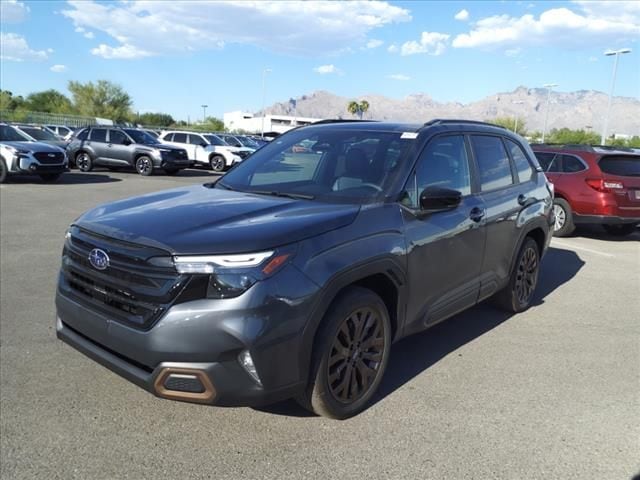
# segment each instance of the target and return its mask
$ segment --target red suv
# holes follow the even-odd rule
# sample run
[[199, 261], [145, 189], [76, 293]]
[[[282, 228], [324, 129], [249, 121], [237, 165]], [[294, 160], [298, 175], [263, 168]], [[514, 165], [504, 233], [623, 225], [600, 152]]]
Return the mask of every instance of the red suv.
[[601, 224], [609, 234], [620, 236], [632, 234], [640, 223], [640, 154], [631, 149], [621, 149], [583, 145], [546, 145], [531, 146], [549, 181], [554, 184], [555, 190], [554, 209], [555, 217], [554, 236], [568, 236], [574, 231], [577, 224]]

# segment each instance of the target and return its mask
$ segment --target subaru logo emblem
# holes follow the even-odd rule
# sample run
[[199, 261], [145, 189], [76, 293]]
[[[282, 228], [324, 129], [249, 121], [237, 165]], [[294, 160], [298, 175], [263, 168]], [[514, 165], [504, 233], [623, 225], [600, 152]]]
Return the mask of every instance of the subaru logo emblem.
[[105, 270], [109, 265], [110, 259], [106, 252], [100, 249], [96, 248], [89, 253], [88, 259], [90, 263], [95, 269], [100, 270]]
[[51, 153], [50, 154], [49, 152], [48, 157], [53, 158], [55, 157], [55, 154]]

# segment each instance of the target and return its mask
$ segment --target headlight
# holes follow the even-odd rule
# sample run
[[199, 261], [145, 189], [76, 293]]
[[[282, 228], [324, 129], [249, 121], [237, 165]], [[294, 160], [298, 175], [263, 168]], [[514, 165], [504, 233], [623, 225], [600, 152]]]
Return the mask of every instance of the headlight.
[[28, 150], [19, 149], [9, 145], [6, 148], [15, 155], [28, 155], [32, 152]]
[[293, 251], [290, 247], [276, 251], [269, 251], [247, 254], [218, 255], [204, 256], [173, 256], [173, 263], [178, 273], [196, 275], [203, 274], [210, 275], [207, 287], [207, 298], [220, 299], [237, 297], [246, 291], [257, 282], [269, 277], [278, 271], [291, 258]]

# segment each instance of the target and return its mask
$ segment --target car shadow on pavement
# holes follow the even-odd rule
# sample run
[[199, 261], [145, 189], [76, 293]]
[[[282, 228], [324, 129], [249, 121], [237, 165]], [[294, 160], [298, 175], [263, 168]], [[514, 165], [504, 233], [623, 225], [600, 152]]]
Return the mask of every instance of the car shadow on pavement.
[[19, 176], [21, 175], [12, 176], [8, 179], [7, 184], [37, 184], [54, 186], [59, 185], [80, 185], [98, 183], [109, 183], [123, 181], [120, 179], [111, 177], [107, 174], [95, 173], [80, 173], [68, 172], [62, 174], [56, 181], [44, 181], [36, 176]]
[[[454, 352], [467, 343], [481, 336], [515, 315], [497, 309], [488, 302], [484, 302], [439, 324], [424, 332], [407, 337], [392, 346], [389, 362], [384, 377], [371, 404], [377, 403], [398, 389], [445, 357]], [[549, 248], [543, 260], [533, 305], [540, 305], [548, 295], [572, 279], [585, 264], [573, 251], [557, 248]], [[292, 400], [288, 400], [256, 409], [265, 412], [280, 415], [299, 417], [314, 416]]]
[[640, 241], [640, 227], [638, 227], [634, 233], [624, 236], [616, 236], [608, 234], [600, 225], [584, 225], [577, 228], [573, 235], [576, 236], [598, 240], [618, 242], [636, 242]]

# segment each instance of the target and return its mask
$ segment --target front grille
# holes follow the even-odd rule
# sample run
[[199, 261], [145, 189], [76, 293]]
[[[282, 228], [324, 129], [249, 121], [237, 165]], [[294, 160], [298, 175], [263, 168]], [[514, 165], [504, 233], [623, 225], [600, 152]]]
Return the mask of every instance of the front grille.
[[172, 150], [170, 151], [165, 153], [165, 154], [164, 158], [168, 160], [181, 161], [188, 161], [188, 157], [186, 151], [184, 150]]
[[64, 162], [64, 153], [60, 152], [37, 152], [33, 154], [40, 164], [59, 164]]
[[[147, 260], [152, 257], [170, 255], [166, 251], [156, 248], [137, 245], [96, 235], [74, 227], [66, 243], [63, 251], [61, 292], [88, 307], [98, 311], [115, 320], [140, 329], [148, 329], [172, 304], [188, 283], [188, 277], [179, 275], [173, 268], [159, 267], [150, 264]], [[90, 252], [97, 247], [109, 255], [109, 266], [104, 270], [96, 270], [88, 260]]]

